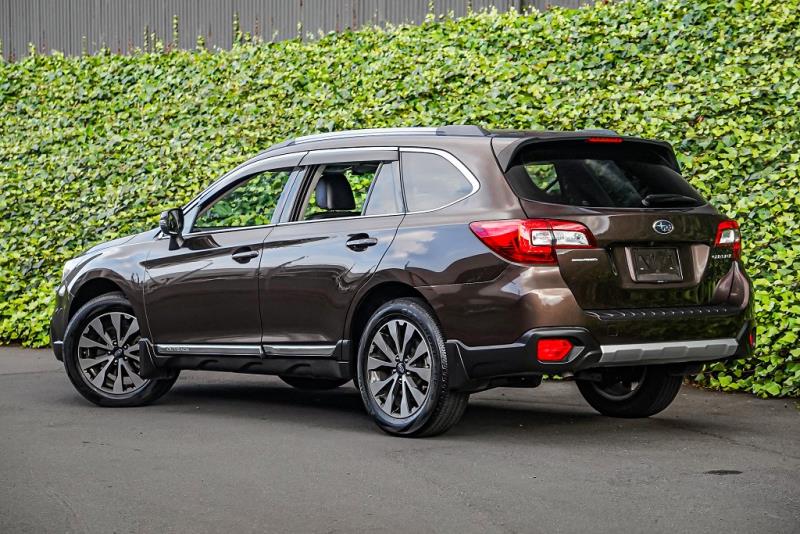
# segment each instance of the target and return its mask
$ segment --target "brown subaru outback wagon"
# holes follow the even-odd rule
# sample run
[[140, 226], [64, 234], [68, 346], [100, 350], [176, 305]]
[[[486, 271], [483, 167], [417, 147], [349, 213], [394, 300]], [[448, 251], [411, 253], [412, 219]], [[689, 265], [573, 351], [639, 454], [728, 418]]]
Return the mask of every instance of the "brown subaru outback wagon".
[[52, 323], [53, 348], [79, 393], [103, 407], [148, 404], [170, 390], [181, 369], [275, 374], [294, 387], [310, 390], [334, 388], [355, 379], [367, 411], [384, 431], [400, 435], [433, 435], [447, 430], [461, 418], [471, 393], [495, 387], [536, 387], [545, 374], [572, 377], [588, 403], [604, 415], [645, 418], [666, 408], [677, 395], [684, 374], [696, 372], [704, 362], [749, 356], [755, 342], [750, 282], [741, 265], [739, 225], [716, 211], [681, 177], [676, 157], [668, 143], [621, 136], [606, 130], [569, 132], [487, 131], [474, 125], [349, 131], [301, 137], [276, 145], [227, 173], [187, 205], [164, 212], [159, 228], [99, 245], [66, 263]]

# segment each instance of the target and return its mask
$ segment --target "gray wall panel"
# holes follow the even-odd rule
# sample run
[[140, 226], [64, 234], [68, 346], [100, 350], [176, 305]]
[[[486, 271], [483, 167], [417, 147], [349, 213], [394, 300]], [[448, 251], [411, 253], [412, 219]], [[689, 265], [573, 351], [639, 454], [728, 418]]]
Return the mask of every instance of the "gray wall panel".
[[[106, 46], [114, 52], [123, 53], [145, 45], [145, 29], [167, 42], [172, 41], [172, 19], [175, 14], [179, 17], [180, 34], [179, 47], [194, 48], [198, 35], [202, 35], [208, 47], [230, 48], [233, 38], [233, 13], [239, 13], [241, 29], [267, 40], [298, 37], [298, 25], [302, 24], [302, 37], [320, 32], [340, 31], [364, 25], [414, 23], [422, 22], [429, 10], [430, 0], [0, 0], [0, 39], [5, 57], [11, 59], [27, 55], [28, 43], [32, 43], [42, 52], [58, 50], [71, 55], [81, 54], [84, 48], [91, 54]], [[529, 5], [543, 10], [550, 6], [578, 7], [592, 0], [432, 0], [435, 14], [452, 14], [457, 17], [464, 16], [470, 8], [476, 11], [493, 7], [500, 11], [525, 9]]]

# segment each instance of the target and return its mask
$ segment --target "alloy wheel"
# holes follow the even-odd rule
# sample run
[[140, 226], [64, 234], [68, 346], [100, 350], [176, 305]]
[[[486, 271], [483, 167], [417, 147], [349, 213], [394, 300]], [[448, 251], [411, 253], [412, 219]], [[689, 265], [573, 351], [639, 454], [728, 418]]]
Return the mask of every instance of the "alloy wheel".
[[606, 376], [599, 382], [592, 382], [592, 387], [603, 397], [609, 400], [616, 401], [624, 401], [634, 396], [640, 389], [645, 379], [646, 373], [646, 367], [642, 367], [640, 370], [619, 375], [615, 374], [610, 374]]
[[94, 318], [85, 327], [78, 341], [78, 365], [87, 384], [105, 395], [129, 395], [145, 387], [151, 381], [140, 377], [139, 339], [140, 335], [138, 321], [133, 315], [123, 312], [108, 312]]
[[423, 405], [431, 388], [431, 356], [428, 344], [420, 331], [409, 321], [401, 319], [391, 319], [377, 329], [370, 342], [366, 364], [368, 388], [370, 394], [383, 412], [394, 418], [406, 418], [415, 414]]

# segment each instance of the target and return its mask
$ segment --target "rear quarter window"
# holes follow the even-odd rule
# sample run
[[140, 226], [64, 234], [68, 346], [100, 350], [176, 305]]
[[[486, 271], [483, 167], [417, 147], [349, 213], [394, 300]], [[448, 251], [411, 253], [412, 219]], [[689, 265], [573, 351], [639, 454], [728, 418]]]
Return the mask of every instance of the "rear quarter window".
[[459, 169], [441, 155], [423, 152], [402, 152], [401, 157], [401, 172], [408, 211], [423, 211], [439, 208], [461, 199], [470, 194], [473, 190], [472, 184]]

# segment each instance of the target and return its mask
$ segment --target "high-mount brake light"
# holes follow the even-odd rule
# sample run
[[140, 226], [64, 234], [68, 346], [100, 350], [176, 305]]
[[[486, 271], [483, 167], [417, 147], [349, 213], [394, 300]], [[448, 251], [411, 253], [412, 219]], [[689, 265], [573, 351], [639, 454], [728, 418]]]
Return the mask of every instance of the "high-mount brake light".
[[716, 247], [732, 249], [733, 258], [737, 260], [741, 258], [741, 237], [738, 223], [733, 220], [727, 220], [720, 222], [717, 228], [714, 246]]
[[617, 144], [622, 143], [623, 139], [619, 137], [589, 137], [585, 142], [592, 143], [598, 143]]
[[588, 228], [577, 222], [547, 219], [510, 220], [484, 221], [470, 223], [470, 230], [488, 247], [502, 257], [513, 262], [527, 264], [552, 265], [557, 264], [556, 250], [564, 249], [596, 248], [596, 240]]

